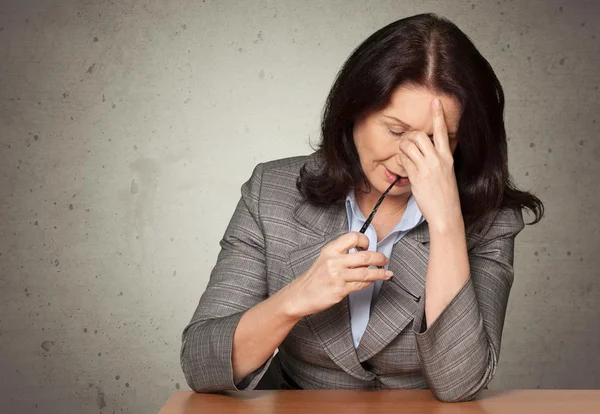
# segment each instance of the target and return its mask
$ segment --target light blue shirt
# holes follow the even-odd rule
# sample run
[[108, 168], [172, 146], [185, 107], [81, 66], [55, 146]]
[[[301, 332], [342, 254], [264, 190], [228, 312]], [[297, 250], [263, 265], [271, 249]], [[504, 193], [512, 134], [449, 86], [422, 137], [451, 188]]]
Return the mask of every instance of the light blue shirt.
[[[384, 239], [377, 243], [377, 235], [374, 226], [370, 224], [365, 233], [369, 240], [369, 246], [368, 250], [381, 252], [389, 259], [394, 245], [409, 231], [420, 224], [424, 219], [412, 194], [408, 202], [407, 207], [402, 217], [390, 233]], [[350, 316], [352, 334], [355, 347], [357, 347], [366, 328], [374, 300], [379, 292], [383, 281], [379, 280], [369, 286], [359, 291], [352, 292], [349, 296]], [[346, 198], [346, 209], [348, 218], [349, 230], [358, 232], [366, 221], [366, 219], [357, 204], [354, 192], [352, 189]], [[353, 248], [350, 252], [357, 251]]]

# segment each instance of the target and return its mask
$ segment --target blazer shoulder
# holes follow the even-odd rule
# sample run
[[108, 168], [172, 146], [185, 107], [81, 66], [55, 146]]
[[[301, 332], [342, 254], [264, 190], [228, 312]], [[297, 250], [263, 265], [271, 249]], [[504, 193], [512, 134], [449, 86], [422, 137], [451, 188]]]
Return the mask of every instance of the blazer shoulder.
[[316, 160], [317, 154], [313, 154], [277, 159], [259, 163], [255, 166], [251, 176], [242, 187], [242, 194], [257, 202], [264, 203], [290, 204], [289, 208], [302, 201], [302, 197], [296, 186], [296, 183], [300, 173], [301, 168], [307, 164], [311, 169]]
[[494, 229], [507, 228], [511, 229], [517, 233], [523, 229], [525, 225], [524, 222], [522, 209], [518, 208], [506, 207], [502, 207], [504, 208], [497, 209], [493, 215], [493, 219], [490, 220], [489, 224], [490, 230]]
[[522, 231], [525, 226], [522, 209], [509, 207], [502, 207], [491, 212], [482, 218], [478, 223], [474, 223], [467, 232], [472, 241], [471, 246], [472, 247], [483, 242], [502, 237], [514, 237]]
[[261, 163], [261, 166], [266, 179], [272, 178], [280, 174], [298, 176], [301, 168], [306, 164], [311, 164], [314, 160], [316, 155], [314, 154], [282, 158]]
[[263, 188], [276, 188], [283, 189], [285, 188], [296, 189], [296, 182], [300, 174], [301, 168], [305, 165], [311, 166], [315, 160], [315, 154], [283, 158], [260, 163], [256, 169], [260, 171]]
[[306, 155], [302, 156], [297, 156], [278, 159], [262, 162], [255, 165], [250, 177], [248, 179], [246, 184], [253, 183], [262, 183], [271, 181], [277, 178], [278, 174], [283, 174], [285, 175], [294, 174], [298, 175], [300, 168], [310, 159], [311, 155]]

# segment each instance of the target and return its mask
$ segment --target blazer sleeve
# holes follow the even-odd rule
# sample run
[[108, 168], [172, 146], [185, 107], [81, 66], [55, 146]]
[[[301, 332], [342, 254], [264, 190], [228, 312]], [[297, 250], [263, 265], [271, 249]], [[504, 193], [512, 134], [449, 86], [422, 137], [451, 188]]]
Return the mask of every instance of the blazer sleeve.
[[422, 332], [425, 298], [422, 302], [422, 308], [418, 313], [413, 325], [422, 372], [429, 387], [437, 398], [442, 401], [469, 401], [491, 381], [496, 369], [500, 352], [501, 338], [509, 294], [513, 280], [514, 241], [516, 236], [524, 227], [522, 210], [504, 209], [499, 211], [479, 241], [469, 252], [470, 274], [469, 279], [432, 325]]
[[212, 270], [206, 290], [202, 295], [191, 321], [183, 331], [180, 361], [187, 383], [195, 392], [213, 392], [217, 391], [253, 389], [266, 371], [272, 360], [273, 355], [260, 367], [237, 384], [233, 383], [232, 350], [233, 334], [242, 315], [249, 309], [268, 297], [266, 275], [265, 252], [265, 243], [258, 212], [261, 184], [262, 164], [258, 164], [254, 170], [250, 179], [241, 186], [241, 197], [220, 243], [221, 249], [218, 255], [216, 264]]

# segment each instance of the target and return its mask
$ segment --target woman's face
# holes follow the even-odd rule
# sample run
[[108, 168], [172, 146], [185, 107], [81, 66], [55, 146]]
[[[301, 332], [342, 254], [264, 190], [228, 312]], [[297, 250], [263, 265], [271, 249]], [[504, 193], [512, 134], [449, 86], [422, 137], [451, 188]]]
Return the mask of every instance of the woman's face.
[[[361, 166], [372, 188], [372, 195], [377, 197], [390, 186], [390, 172], [404, 177], [408, 175], [398, 158], [400, 137], [393, 134], [411, 131], [421, 131], [433, 138], [433, 119], [431, 104], [434, 98], [439, 98], [443, 106], [449, 138], [450, 148], [454, 154], [457, 144], [456, 133], [460, 116], [460, 105], [456, 98], [445, 95], [437, 95], [428, 89], [406, 86], [400, 86], [392, 95], [390, 104], [382, 110], [371, 112], [356, 120], [353, 131], [354, 141], [359, 155]], [[390, 191], [389, 196], [397, 196], [410, 193], [410, 183], [398, 184]]]

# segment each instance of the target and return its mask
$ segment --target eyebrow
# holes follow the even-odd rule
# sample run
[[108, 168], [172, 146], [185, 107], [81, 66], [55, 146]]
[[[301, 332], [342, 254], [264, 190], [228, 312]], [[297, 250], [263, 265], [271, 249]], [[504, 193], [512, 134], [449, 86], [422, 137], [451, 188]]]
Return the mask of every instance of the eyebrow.
[[[387, 115], [382, 115], [385, 117], [397, 122], [399, 124], [407, 128], [411, 130], [415, 128], [413, 128], [405, 122], [395, 117]], [[456, 132], [448, 131], [448, 135], [451, 136], [455, 136], [456, 134]]]

